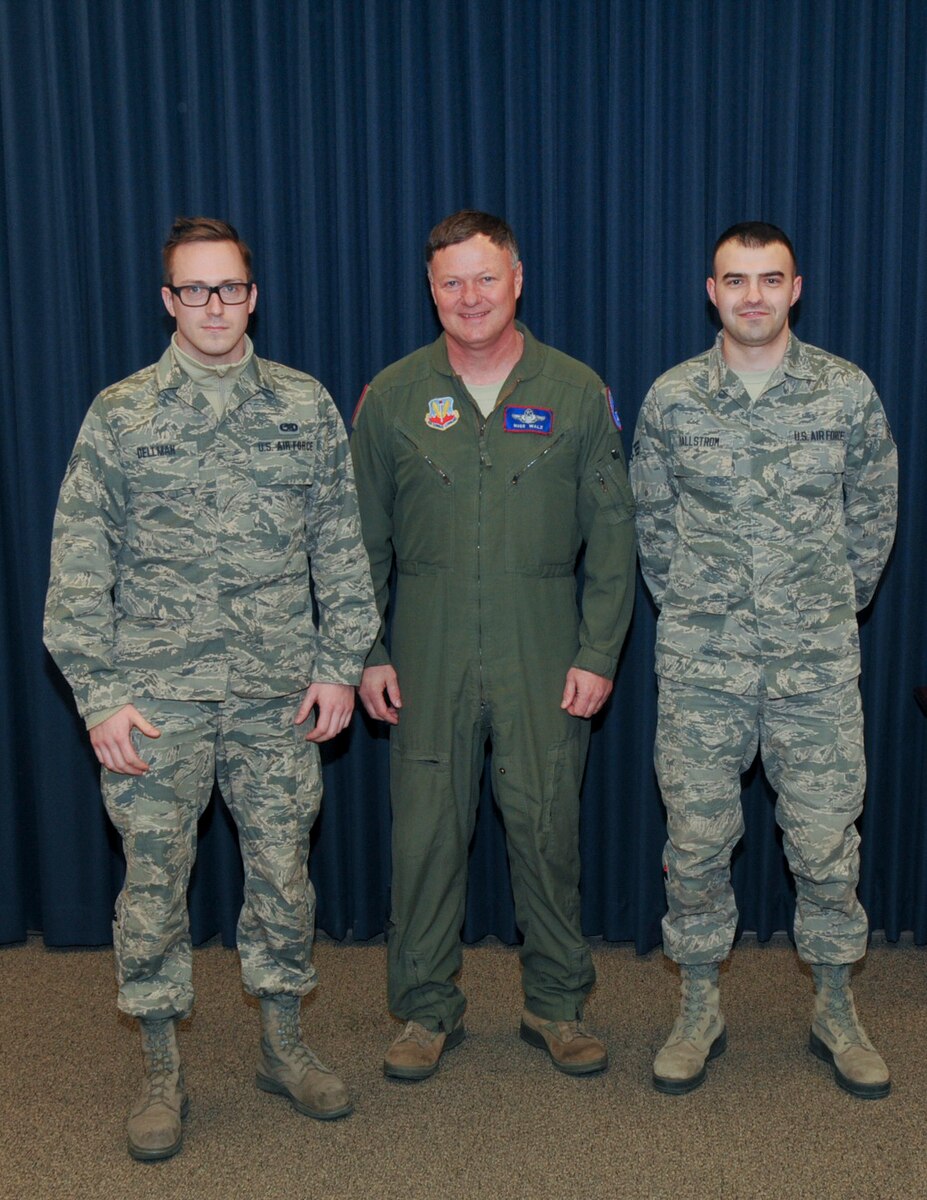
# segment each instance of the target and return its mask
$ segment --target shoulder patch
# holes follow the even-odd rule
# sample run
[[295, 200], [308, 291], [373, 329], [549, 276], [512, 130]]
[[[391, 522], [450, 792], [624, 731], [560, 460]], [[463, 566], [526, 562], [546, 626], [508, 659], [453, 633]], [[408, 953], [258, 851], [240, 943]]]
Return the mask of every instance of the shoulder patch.
[[620, 416], [617, 410], [613, 396], [609, 387], [605, 387], [605, 394], [608, 408], [611, 419], [618, 430], [621, 431], [623, 427]]
[[353, 429], [364, 403], [367, 394], [369, 390], [369, 384], [364, 386], [364, 387], [353, 412], [351, 424]]

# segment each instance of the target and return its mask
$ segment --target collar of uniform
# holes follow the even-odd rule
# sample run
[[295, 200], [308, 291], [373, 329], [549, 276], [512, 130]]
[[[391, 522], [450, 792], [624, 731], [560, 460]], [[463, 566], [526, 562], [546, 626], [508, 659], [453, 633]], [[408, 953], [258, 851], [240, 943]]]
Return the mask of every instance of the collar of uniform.
[[785, 374], [797, 379], [809, 379], [814, 377], [816, 373], [805, 344], [790, 332], [789, 341], [781, 365]]
[[[510, 372], [509, 377], [515, 376], [518, 380], [525, 380], [538, 374], [541, 370], [544, 362], [545, 348], [520, 321], [515, 321], [515, 327], [523, 337], [522, 355]], [[443, 332], [432, 345], [431, 364], [434, 370], [441, 374], [455, 378], [456, 374], [450, 364], [447, 352], [446, 336]]]
[[[209, 405], [200, 389], [183, 368], [174, 352], [174, 346], [170, 343], [156, 365], [156, 379], [159, 392], [170, 391], [175, 392], [178, 399], [198, 409]], [[259, 393], [272, 400], [274, 396], [273, 389], [259, 358], [253, 351], [253, 344], [246, 333], [245, 338], [245, 353], [239, 362], [243, 364], [234, 385], [228, 408], [234, 408]]]
[[246, 334], [244, 340], [244, 352], [240, 359], [234, 362], [208, 363], [201, 362], [183, 350], [178, 343], [178, 336], [175, 331], [171, 339], [171, 347], [179, 366], [197, 384], [213, 387], [226, 380], [230, 386], [243, 372], [253, 356], [254, 350], [253, 344]]
[[[735, 390], [739, 383], [735, 374], [731, 372], [723, 354], [723, 329], [717, 334], [714, 344], [708, 352], [707, 372], [708, 376], [708, 392], [713, 395], [719, 393], [722, 389]], [[727, 378], [730, 371], [730, 379]]]
[[[732, 392], [735, 379], [738, 387], [742, 386], [735, 373], [728, 366], [723, 354], [723, 330], [718, 333], [714, 344], [708, 353], [708, 390], [713, 394], [725, 389]], [[781, 370], [784, 375], [801, 379], [813, 377], [814, 372], [804, 344], [790, 331], [785, 352], [781, 361], [774, 370], [770, 383], [774, 382], [776, 372]]]

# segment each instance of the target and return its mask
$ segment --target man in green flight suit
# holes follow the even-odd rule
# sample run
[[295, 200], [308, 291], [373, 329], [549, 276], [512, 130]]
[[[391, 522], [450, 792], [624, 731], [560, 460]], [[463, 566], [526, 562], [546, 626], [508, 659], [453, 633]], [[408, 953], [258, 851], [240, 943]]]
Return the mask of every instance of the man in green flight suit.
[[704, 1082], [707, 1062], [725, 1049], [727, 1034], [719, 1002], [718, 967], [732, 947], [738, 917], [730, 879], [730, 854], [744, 831], [739, 780], [759, 751], [768, 779], [778, 794], [776, 814], [796, 888], [795, 937], [800, 958], [810, 964], [817, 992], [809, 1047], [833, 1068], [837, 1084], [858, 1097], [874, 1099], [889, 1094], [889, 1072], [858, 1021], [849, 982], [850, 965], [865, 954], [868, 924], [857, 894], [860, 840], [854, 824], [862, 809], [866, 774], [858, 677], [861, 665], [856, 614], [870, 603], [893, 542], [897, 500], [897, 456], [886, 416], [872, 384], [858, 367], [795, 338], [788, 323], [802, 286], [789, 238], [776, 226], [751, 221], [727, 229], [717, 243], [707, 289], [723, 326], [712, 349], [670, 370], [653, 384], [640, 413], [631, 464], [642, 571], [659, 609], [656, 654], [659, 694], [655, 765], [667, 813], [665, 952], [681, 966], [681, 1013], [654, 1064], [653, 1083], [663, 1093], [684, 1094]]
[[[584, 1001], [595, 978], [589, 950], [580, 930], [579, 793], [589, 739], [589, 720], [609, 697], [633, 598], [633, 513], [617, 414], [603, 382], [585, 366], [540, 343], [514, 318], [523, 272], [514, 236], [505, 221], [467, 209], [446, 219], [432, 230], [426, 253], [431, 291], [444, 332], [436, 341], [382, 371], [367, 388], [357, 409], [352, 444], [363, 528], [381, 618], [385, 618], [391, 565], [395, 559], [397, 585], [389, 651], [383, 631], [368, 658], [359, 694], [370, 716], [391, 723], [393, 881], [388, 946], [389, 1006], [406, 1025], [385, 1056], [386, 1076], [416, 1081], [434, 1073], [442, 1053], [462, 1040], [465, 999], [453, 980], [460, 968], [467, 862], [487, 741], [492, 741], [492, 789], [504, 817], [517, 918], [524, 940], [522, 1038], [547, 1052], [558, 1069], [578, 1076], [606, 1068], [607, 1050], [582, 1025]], [[577, 606], [576, 556], [585, 542], [582, 606]]]
[[[127, 1126], [129, 1152], [140, 1160], [164, 1159], [180, 1150], [187, 1100], [174, 1026], [193, 1006], [186, 890], [196, 851], [196, 822], [208, 803], [216, 774], [239, 831], [246, 886], [237, 932], [244, 988], [259, 998], [263, 1028], [257, 1086], [286, 1096], [300, 1112], [323, 1120], [351, 1113], [345, 1085], [299, 1039], [299, 1002], [317, 981], [311, 958], [315, 897], [307, 872], [310, 831], [322, 797], [318, 744], [336, 736], [351, 719], [355, 688], [378, 623], [362, 544], [347, 439], [340, 417], [325, 389], [309, 375], [256, 357], [246, 329], [257, 298], [249, 251], [232, 226], [211, 218], [178, 218], [163, 250], [163, 301], [177, 329], [161, 360], [98, 395], [83, 424], [62, 485], [55, 524], [45, 626], [47, 645], [71, 685], [101, 768], [106, 810], [122, 836], [127, 875], [115, 908], [114, 939], [120, 1010], [139, 1019], [146, 1074]], [[320, 617], [315, 626], [310, 579]]]

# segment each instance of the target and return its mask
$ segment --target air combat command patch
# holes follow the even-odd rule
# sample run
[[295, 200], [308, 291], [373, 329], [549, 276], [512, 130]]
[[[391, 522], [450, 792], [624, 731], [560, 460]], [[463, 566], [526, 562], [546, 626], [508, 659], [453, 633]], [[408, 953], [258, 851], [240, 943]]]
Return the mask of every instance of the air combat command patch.
[[454, 399], [449, 396], [429, 399], [425, 420], [426, 425], [432, 428], [443, 431], [453, 427], [459, 419], [460, 413], [454, 408]]

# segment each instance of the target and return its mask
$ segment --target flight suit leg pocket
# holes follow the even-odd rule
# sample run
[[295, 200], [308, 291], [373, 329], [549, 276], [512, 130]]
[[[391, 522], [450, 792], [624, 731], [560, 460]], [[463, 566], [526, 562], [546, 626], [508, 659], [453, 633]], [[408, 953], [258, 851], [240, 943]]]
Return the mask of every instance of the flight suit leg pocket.
[[541, 810], [539, 816], [539, 847], [544, 853], [552, 836], [559, 841], [564, 836], [575, 836], [576, 815], [575, 810], [575, 798], [578, 794], [579, 740], [574, 737], [550, 745], [547, 750]]
[[447, 840], [457, 823], [454, 819], [449, 754], [422, 747], [405, 745], [394, 735], [390, 746], [393, 823], [393, 840], [401, 846], [404, 855], [417, 857], [428, 855], [437, 844]]

